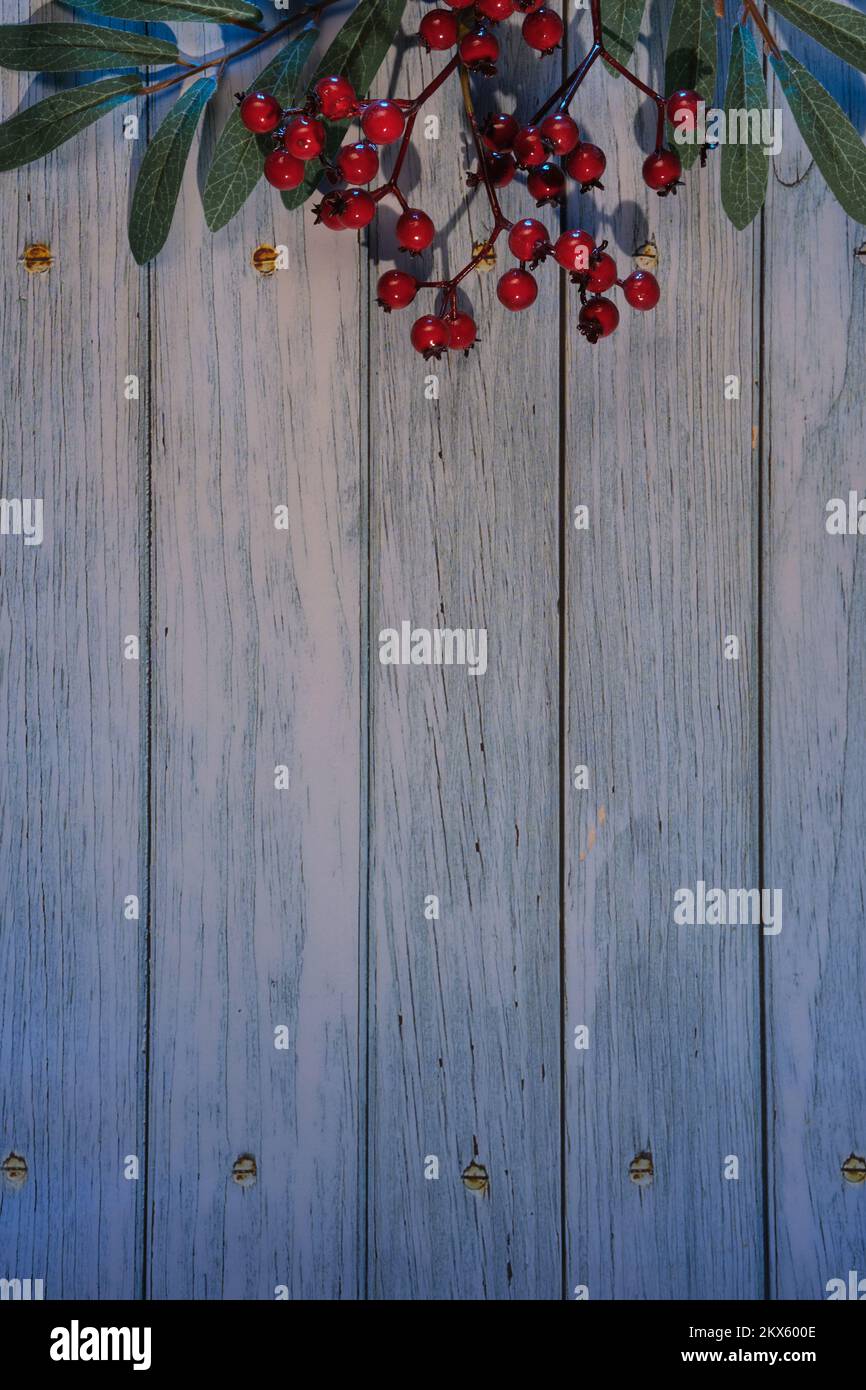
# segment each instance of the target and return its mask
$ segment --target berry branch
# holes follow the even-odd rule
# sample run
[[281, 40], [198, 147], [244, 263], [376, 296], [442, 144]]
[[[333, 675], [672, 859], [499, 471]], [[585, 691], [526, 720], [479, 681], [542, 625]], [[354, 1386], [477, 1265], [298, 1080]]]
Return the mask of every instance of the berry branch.
[[781, 56], [781, 51], [760, 10], [753, 0], [743, 0], [742, 13], [743, 17], [747, 16], [751, 18], [762, 37], [767, 52], [777, 57]]
[[[19, 72], [90, 74], [91, 80], [60, 88], [0, 122], [0, 172], [39, 160], [122, 103], [173, 89], [179, 99], [162, 122], [151, 131], [130, 204], [130, 247], [140, 265], [152, 259], [167, 241], [198, 123], [232, 62], [272, 43], [277, 49], [243, 100], [241, 112], [228, 117], [213, 150], [202, 193], [206, 224], [215, 232], [231, 221], [263, 174], [283, 193], [286, 207], [301, 207], [325, 176], [333, 186], [316, 209], [317, 219], [335, 231], [369, 224], [379, 204], [391, 194], [401, 208], [397, 225], [399, 249], [416, 254], [431, 245], [436, 229], [423, 209], [410, 207], [400, 182], [418, 114], [426, 101], [457, 72], [475, 153], [467, 184], [484, 188], [492, 227], [464, 266], [450, 279], [417, 280], [411, 273], [392, 271], [379, 287], [384, 308], [406, 307], [421, 288], [437, 291], [441, 310], [413, 333], [418, 349], [435, 355], [445, 346], [472, 346], [475, 326], [468, 315], [457, 315], [455, 290], [480, 264], [495, 261], [495, 245], [505, 232], [518, 264], [499, 279], [499, 300], [510, 309], [525, 309], [537, 297], [533, 272], [550, 255], [578, 280], [582, 302], [582, 327], [590, 339], [614, 330], [618, 314], [601, 303], [605, 284], [634, 292], [618, 280], [603, 249], [576, 231], [573, 242], [552, 245], [540, 221], [511, 222], [501, 209], [502, 191], [519, 176], [538, 207], [564, 202], [567, 177], [577, 182], [582, 195], [602, 186], [606, 155], [583, 138], [569, 110], [598, 61], [655, 104], [657, 119], [653, 152], [643, 161], [643, 181], [662, 197], [677, 192], [684, 163], [699, 151], [703, 167], [710, 145], [694, 149], [702, 97], [689, 87], [697, 75], [714, 90], [718, 63], [717, 38], [710, 17], [725, 18], [725, 0], [699, 0], [711, 22], [694, 24], [697, 1], [674, 5], [665, 49], [668, 98], [628, 68], [642, 0], [619, 2], [616, 17], [602, 22], [602, 0], [589, 0], [592, 30], [590, 48], [525, 125], [514, 113], [475, 114], [471, 77], [495, 73], [500, 47], [496, 27], [516, 14], [524, 42], [543, 59], [560, 48], [563, 18], [541, 0], [438, 0], [440, 8], [425, 8], [417, 34], [428, 50], [449, 54], [442, 71], [416, 96], [377, 101], [364, 96], [399, 32], [406, 0], [356, 0], [307, 85], [311, 88], [302, 106], [293, 104], [318, 37], [317, 20], [336, 0], [315, 0], [267, 29], [256, 6], [238, 7], [232, 0], [207, 0], [205, 19], [247, 31], [239, 44], [197, 57], [182, 52], [175, 39], [74, 20], [59, 33], [56, 23], [22, 22], [0, 26], [0, 66]], [[793, 54], [781, 49], [764, 18], [764, 0], [740, 0], [729, 56], [726, 104], [733, 108], [713, 114], [711, 146], [720, 145], [721, 207], [740, 231], [754, 221], [766, 199], [769, 163], [765, 159], [775, 145], [763, 136], [772, 71], [824, 180], [849, 217], [866, 224], [866, 145], [834, 97]], [[785, 18], [852, 67], [866, 71], [866, 15], [838, 0], [796, 5], [768, 0]], [[129, 0], [75, 0], [98, 20], [128, 15]], [[391, 174], [378, 188], [379, 145], [398, 142]], [[683, 155], [664, 141], [667, 120], [692, 149]], [[136, 0], [133, 9], [146, 20], [163, 8], [159, 0]], [[361, 138], [339, 148], [342, 128], [359, 120]]]
[[[490, 255], [503, 232], [518, 264], [501, 275], [497, 287], [498, 300], [511, 311], [526, 309], [537, 299], [538, 286], [533, 272], [549, 257], [569, 272], [581, 295], [579, 330], [593, 344], [617, 328], [620, 313], [605, 292], [617, 285], [633, 309], [648, 310], [659, 302], [659, 285], [649, 272], [635, 271], [623, 281], [605, 245], [579, 229], [566, 231], [553, 243], [544, 224], [533, 217], [511, 222], [502, 211], [499, 195], [521, 169], [538, 207], [564, 202], [567, 174], [578, 181], [582, 194], [598, 187], [607, 162], [603, 150], [582, 140], [569, 108], [594, 64], [601, 58], [657, 105], [656, 147], [643, 163], [643, 178], [661, 197], [676, 191], [682, 167], [678, 154], [664, 145], [665, 119], [695, 124], [700, 94], [681, 90], [668, 99], [635, 76], [606, 49], [602, 36], [601, 0], [591, 0], [592, 47], [524, 127], [512, 113], [491, 114], [479, 125], [472, 98], [471, 75], [494, 74], [501, 47], [492, 28], [518, 10], [523, 14], [522, 33], [526, 43], [543, 57], [556, 52], [565, 31], [561, 17], [537, 0], [446, 0], [449, 8], [425, 13], [418, 34], [429, 51], [456, 50], [439, 73], [414, 98], [360, 99], [345, 76], [321, 77], [303, 107], [284, 109], [268, 94], [253, 92], [241, 98], [241, 118], [251, 131], [272, 136], [276, 144], [265, 160], [265, 177], [282, 191], [298, 187], [306, 175], [305, 162], [319, 158], [331, 182], [349, 185], [327, 192], [315, 209], [316, 221], [333, 230], [368, 226], [381, 200], [393, 194], [402, 209], [395, 228], [399, 249], [414, 257], [430, 247], [436, 230], [426, 211], [410, 206], [399, 182], [417, 116], [427, 100], [457, 72], [478, 166], [468, 174], [469, 187], [483, 186], [492, 217], [491, 231], [462, 267], [450, 278], [422, 280], [402, 269], [387, 270], [378, 281], [378, 302], [386, 312], [409, 306], [423, 289], [437, 292], [437, 310], [416, 320], [410, 333], [413, 346], [426, 358], [440, 356], [447, 348], [468, 352], [478, 337], [473, 317], [457, 308], [457, 288]], [[358, 119], [363, 138], [340, 149], [333, 164], [326, 160], [327, 121]], [[390, 178], [369, 189], [379, 169], [378, 145], [399, 142]], [[472, 20], [465, 12], [474, 4]]]

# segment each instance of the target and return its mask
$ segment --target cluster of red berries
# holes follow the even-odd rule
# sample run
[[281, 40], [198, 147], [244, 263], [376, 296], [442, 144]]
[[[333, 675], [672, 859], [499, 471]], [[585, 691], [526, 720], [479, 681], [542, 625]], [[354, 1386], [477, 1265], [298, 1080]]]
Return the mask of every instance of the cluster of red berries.
[[[543, 56], [552, 55], [560, 45], [565, 28], [559, 14], [543, 5], [542, 0], [446, 0], [450, 10], [434, 10], [425, 15], [419, 27], [419, 35], [428, 51], [446, 51], [456, 47], [461, 61], [469, 70], [491, 75], [496, 72], [496, 65], [500, 52], [500, 45], [491, 27], [519, 12], [523, 14], [522, 36], [527, 45]], [[474, 27], [461, 24], [453, 11], [465, 11], [474, 7]]]
[[578, 229], [564, 231], [553, 244], [544, 225], [534, 218], [526, 218], [512, 225], [508, 234], [508, 248], [520, 263], [518, 267], [506, 271], [496, 287], [499, 300], [507, 309], [520, 310], [530, 306], [537, 297], [538, 289], [535, 277], [526, 267], [527, 263], [534, 269], [549, 256], [561, 267], [569, 272], [571, 279], [579, 288], [582, 305], [578, 321], [579, 330], [587, 340], [593, 343], [613, 332], [619, 323], [619, 313], [615, 304], [603, 296], [615, 286], [620, 287], [628, 304], [635, 310], [652, 310], [660, 299], [660, 288], [653, 274], [639, 270], [632, 272], [625, 280], [620, 279], [615, 261], [606, 249], [606, 240], [597, 245], [589, 232]]
[[[611, 334], [619, 324], [619, 312], [615, 303], [604, 295], [615, 286], [621, 288], [627, 303], [635, 310], [652, 310], [660, 299], [660, 288], [653, 274], [638, 269], [622, 280], [605, 241], [597, 245], [589, 232], [577, 229], [564, 232], [552, 244], [547, 230], [537, 219], [527, 218], [511, 225], [506, 243], [520, 264], [504, 273], [497, 284], [497, 296], [505, 308], [517, 312], [532, 306], [538, 296], [538, 284], [532, 271], [549, 256], [570, 274], [571, 280], [579, 286], [582, 305], [578, 321], [579, 331], [591, 344]], [[439, 357], [446, 348], [468, 351], [476, 340], [477, 328], [470, 315], [457, 311], [453, 303], [447, 303], [443, 315], [424, 315], [414, 322], [411, 335], [412, 346], [426, 357]], [[422, 285], [413, 275], [401, 270], [389, 270], [380, 277], [377, 288], [378, 303], [387, 311], [409, 307]]]
[[[508, 186], [519, 169], [527, 173], [527, 190], [539, 205], [564, 203], [566, 196], [568, 176], [579, 184], [581, 194], [603, 186], [601, 179], [607, 164], [606, 155], [598, 145], [581, 140], [578, 125], [566, 111], [558, 110], [543, 118], [539, 123], [521, 126], [513, 115], [503, 113], [489, 114], [481, 128], [487, 174], [496, 189]], [[642, 170], [643, 178], [648, 187], [662, 196], [675, 192], [680, 182], [682, 161], [674, 149], [659, 147], [645, 159]], [[672, 123], [683, 119], [682, 112], [694, 127], [700, 95], [692, 91], [681, 91], [668, 98], [665, 112]], [[469, 178], [472, 184], [482, 183], [484, 171], [480, 168]], [[553, 163], [559, 157], [561, 164]]]
[[350, 83], [342, 76], [323, 77], [316, 85], [308, 108], [284, 110], [273, 95], [251, 91], [240, 99], [240, 117], [246, 128], [258, 134], [274, 136], [275, 146], [264, 160], [264, 177], [279, 190], [293, 190], [304, 180], [307, 161], [323, 158], [327, 136], [325, 120], [339, 121], [358, 116], [364, 138], [340, 149], [331, 173], [349, 185], [349, 189], [324, 201], [318, 219], [333, 229], [359, 229], [369, 224], [375, 212], [375, 199], [359, 185], [369, 184], [379, 172], [378, 146], [391, 143], [401, 138], [407, 122], [401, 104], [386, 100], [359, 101]]
[[[402, 207], [395, 230], [398, 248], [414, 257], [429, 248], [437, 231], [426, 211], [409, 206], [397, 182], [417, 112], [426, 99], [459, 67], [483, 74], [494, 73], [500, 46], [491, 27], [517, 12], [523, 13], [522, 36], [542, 57], [555, 51], [563, 36], [563, 20], [539, 0], [444, 0], [450, 8], [427, 11], [420, 23], [419, 36], [429, 51], [456, 50], [443, 71], [414, 99], [360, 100], [345, 76], [326, 76], [315, 83], [305, 107], [286, 109], [270, 94], [252, 91], [241, 98], [239, 116], [248, 130], [272, 137], [274, 145], [263, 161], [265, 178], [280, 191], [299, 187], [309, 161], [320, 160], [333, 187], [315, 208], [315, 220], [331, 230], [358, 230], [371, 223], [380, 199], [391, 193]], [[533, 271], [548, 257], [569, 272], [580, 293], [579, 331], [593, 343], [615, 331], [620, 312], [606, 292], [618, 285], [631, 308], [652, 310], [661, 296], [658, 283], [650, 273], [637, 270], [622, 280], [612, 257], [584, 230], [565, 231], [553, 242], [544, 224], [531, 217], [512, 224], [502, 214], [497, 193], [523, 171], [528, 192], [539, 207], [564, 203], [568, 177], [585, 193], [601, 185], [607, 159], [598, 145], [585, 141], [567, 109], [580, 79], [556, 92], [530, 124], [522, 125], [512, 113], [491, 113], [480, 125], [469, 111], [478, 160], [468, 184], [486, 188], [495, 224], [486, 242], [458, 274], [446, 281], [422, 280], [404, 269], [388, 270], [378, 280], [378, 303], [388, 312], [410, 306], [421, 288], [435, 289], [442, 297], [438, 314], [425, 314], [412, 324], [411, 345], [426, 357], [437, 357], [447, 349], [468, 352], [478, 337], [473, 316], [457, 309], [457, 288], [465, 275], [486, 259], [499, 235], [507, 231], [508, 248], [519, 263], [501, 275], [497, 287], [498, 300], [512, 312], [527, 308], [537, 299], [538, 287]], [[664, 121], [696, 123], [700, 94], [681, 90], [666, 100], [653, 92], [659, 113], [657, 147], [643, 162], [643, 179], [660, 197], [676, 191], [683, 168], [677, 152], [663, 145]], [[326, 160], [327, 121], [358, 120], [361, 138], [342, 146], [332, 163]], [[379, 175], [379, 146], [401, 142], [390, 178], [378, 188], [367, 188]], [[601, 43], [600, 0], [593, 0], [594, 50], [591, 56], [607, 55]]]

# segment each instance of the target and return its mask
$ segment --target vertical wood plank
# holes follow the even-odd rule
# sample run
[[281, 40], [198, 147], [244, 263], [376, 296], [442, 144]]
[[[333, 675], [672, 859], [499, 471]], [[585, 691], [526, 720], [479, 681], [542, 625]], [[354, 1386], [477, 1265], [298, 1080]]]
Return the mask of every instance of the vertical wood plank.
[[[0, 331], [3, 343], [0, 424], [0, 499], [42, 498], [45, 536], [41, 544], [25, 545], [20, 535], [0, 534], [0, 781], [0, 1163], [15, 1155], [27, 1165], [24, 1181], [0, 1175], [0, 1278], [42, 1279], [44, 1298], [133, 1298], [140, 1290], [141, 1183], [124, 1179], [124, 1156], [144, 1156], [144, 1124], [139, 1099], [143, 981], [140, 964], [143, 922], [124, 919], [124, 898], [144, 895], [139, 728], [140, 662], [123, 658], [125, 636], [139, 633], [139, 512], [147, 449], [146, 402], [124, 399], [125, 376], [147, 376], [143, 281], [125, 249], [127, 187], [133, 145], [123, 139], [120, 108], [45, 160], [3, 176], [4, 215], [0, 232]], [[2, 118], [57, 89], [55, 81], [2, 73]], [[35, 242], [48, 246], [53, 264], [44, 274], [29, 274], [19, 258]], [[18, 2], [3, 18], [27, 20], [31, 6]]]
[[[851, 1155], [866, 1159], [866, 1071], [863, 825], [865, 806], [863, 742], [866, 596], [860, 559], [863, 536], [827, 533], [827, 502], [866, 494], [864, 382], [866, 268], [855, 256], [864, 232], [846, 217], [813, 164], [775, 82], [771, 99], [784, 110], [784, 145], [771, 180], [766, 219], [764, 467], [764, 705], [766, 878], [784, 894], [784, 931], [767, 942], [772, 1292], [777, 1298], [826, 1298], [829, 1280], [866, 1275], [866, 1184], [846, 1181], [841, 1169]], [[861, 132], [866, 121], [863, 79], [818, 47], [778, 25], [791, 49], [833, 93]]]
[[[681, 887], [759, 888], [757, 842], [756, 488], [752, 466], [753, 236], [735, 234], [718, 205], [718, 167], [693, 172], [676, 198], [659, 199], [642, 185], [641, 165], [654, 140], [654, 116], [625, 82], [595, 72], [572, 114], [609, 156], [604, 195], [574, 200], [569, 221], [609, 240], [623, 276], [633, 268], [632, 251], [650, 235], [657, 241], [662, 301], [653, 314], [633, 314], [619, 297], [622, 319], [615, 336], [591, 348], [576, 335], [577, 302], [570, 296], [566, 335], [566, 512], [588, 505], [589, 530], [568, 529], [565, 544], [567, 636], [566, 825], [566, 1054], [568, 1294], [587, 1287], [591, 1298], [759, 1298], [762, 1261], [758, 967], [759, 926], [675, 926], [674, 893]], [[638, 59], [638, 75], [660, 84], [670, 10], [652, 9]], [[741, 400], [723, 400], [724, 377], [740, 376]], [[740, 660], [723, 659], [725, 634], [739, 636]], [[739, 1180], [722, 1178], [727, 1155], [739, 1160]], [[576, 766], [588, 767], [588, 790], [573, 788]], [[589, 1047], [576, 1049], [574, 1029], [589, 1027]]]
[[[371, 1034], [369, 1147], [371, 1297], [390, 1299], [555, 1299], [560, 1290], [560, 1215], [557, 708], [558, 284], [550, 266], [539, 271], [540, 297], [529, 313], [510, 315], [496, 300], [496, 280], [511, 260], [502, 240], [495, 273], [475, 275], [464, 285], [479, 322], [480, 345], [472, 355], [425, 364], [409, 345], [410, 324], [434, 305], [426, 291], [409, 310], [386, 318], [375, 307], [371, 330], [370, 669], [371, 698], [370, 947]], [[439, 139], [424, 139], [420, 120], [405, 192], [433, 218], [440, 233], [421, 265], [424, 273], [455, 273], [490, 228], [483, 191], [465, 212], [464, 123], [456, 81], [437, 92], [425, 111], [440, 117]], [[475, 677], [464, 667], [385, 666], [379, 662], [379, 633], [407, 621], [417, 628], [486, 628], [489, 669]], [[526, 116], [558, 69], [530, 54], [515, 23], [500, 26], [501, 81], [475, 81], [477, 111], [519, 108]], [[394, 66], [392, 94], [414, 95], [442, 68], [444, 56], [425, 57], [414, 44]], [[395, 263], [394, 210], [380, 213], [374, 277]], [[507, 216], [527, 216], [534, 206], [516, 182], [503, 196]], [[412, 33], [424, 10], [411, 3], [403, 24]], [[439, 920], [424, 918], [428, 894], [439, 898]], [[425, 377], [438, 377], [439, 400], [425, 399]], [[438, 1180], [425, 1178], [425, 1159], [438, 1159]]]
[[[310, 229], [311, 212], [289, 214], [263, 184], [237, 219], [213, 239], [204, 224], [192, 158], [171, 239], [152, 272], [154, 419], [154, 808], [150, 1258], [150, 1292], [154, 1297], [273, 1298], [280, 1285], [294, 1298], [350, 1298], [356, 1293], [357, 1183], [359, 779], [359, 402], [358, 251], [354, 237], [326, 243]], [[289, 268], [263, 280], [251, 266], [252, 252], [262, 243], [286, 245]], [[256, 54], [249, 68], [235, 68], [218, 117], [209, 114], [203, 141], [212, 142], [232, 98], [265, 62]], [[253, 1158], [256, 1178], [237, 1182], [233, 1165]], [[288, 530], [275, 530], [274, 507], [288, 506]], [[288, 768], [288, 790], [275, 790], [275, 767]], [[288, 1028], [288, 1050], [275, 1049], [274, 1029]]]

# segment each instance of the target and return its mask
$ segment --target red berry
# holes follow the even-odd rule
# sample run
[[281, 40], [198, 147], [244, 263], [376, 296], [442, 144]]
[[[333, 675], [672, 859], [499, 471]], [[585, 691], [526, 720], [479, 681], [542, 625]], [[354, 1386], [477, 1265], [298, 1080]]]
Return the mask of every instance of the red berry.
[[397, 221], [395, 231], [398, 244], [401, 248], [413, 254], [417, 254], [429, 246], [435, 234], [435, 228], [431, 218], [421, 209], [408, 209], [401, 214]]
[[282, 109], [279, 102], [273, 95], [259, 92], [251, 92], [243, 97], [239, 109], [242, 122], [247, 129], [258, 134], [270, 133], [279, 125], [282, 117]]
[[563, 156], [569, 154], [579, 142], [579, 130], [575, 121], [565, 111], [548, 115], [542, 122], [540, 128], [540, 133], [543, 139], [548, 142], [552, 150], [555, 154]]
[[428, 13], [422, 18], [419, 28], [419, 35], [429, 51], [444, 51], [455, 46], [458, 41], [459, 27], [456, 17], [450, 11], [437, 9]]
[[564, 30], [562, 19], [556, 12], [542, 6], [525, 17], [522, 27], [522, 34], [525, 41], [529, 46], [544, 55], [553, 53], [560, 43]]
[[284, 148], [298, 159], [307, 160], [317, 157], [325, 149], [326, 133], [323, 123], [316, 118], [305, 115], [298, 115], [289, 122], [286, 128], [282, 143]]
[[293, 155], [282, 149], [277, 149], [268, 154], [264, 162], [264, 174], [267, 181], [280, 190], [289, 190], [298, 187], [305, 177], [305, 170], [303, 162]]
[[610, 255], [602, 251], [597, 251], [590, 259], [585, 286], [586, 290], [592, 294], [601, 294], [610, 289], [617, 282], [617, 270], [616, 263]]
[[589, 271], [590, 257], [595, 248], [595, 241], [587, 232], [575, 229], [564, 232], [558, 239], [553, 248], [553, 255], [558, 264], [573, 274], [581, 274]]
[[475, 0], [475, 12], [491, 22], [496, 23], [508, 18], [514, 13], [515, 6], [513, 0]]
[[342, 214], [343, 204], [343, 194], [335, 190], [325, 195], [322, 200], [314, 209], [315, 222], [331, 230], [341, 230], [346, 229]]
[[441, 318], [428, 314], [417, 319], [413, 325], [411, 332], [411, 338], [412, 346], [427, 359], [431, 357], [438, 358], [448, 345], [449, 335], [448, 325]]
[[466, 354], [476, 341], [477, 335], [477, 326], [469, 314], [462, 312], [457, 312], [454, 316], [446, 321], [448, 329], [448, 348], [454, 350], [463, 350]]
[[377, 302], [387, 311], [406, 307], [412, 303], [417, 293], [418, 281], [413, 275], [401, 270], [394, 269], [384, 273], [378, 280], [377, 289]]
[[490, 151], [486, 154], [485, 161], [491, 183], [496, 189], [504, 188], [513, 180], [517, 167], [513, 156], [510, 152], [500, 151]]
[[675, 191], [682, 171], [682, 165], [679, 155], [671, 149], [661, 149], [648, 156], [644, 162], [642, 171], [644, 180], [648, 187], [663, 196]]
[[682, 125], [684, 129], [693, 132], [696, 126], [699, 106], [703, 99], [698, 92], [688, 89], [684, 89], [676, 92], [668, 98], [666, 105], [668, 119], [675, 125]]
[[378, 144], [388, 144], [396, 140], [402, 135], [405, 124], [405, 117], [399, 106], [389, 100], [378, 100], [369, 104], [362, 115], [361, 124], [364, 134], [372, 141]]
[[525, 218], [515, 223], [509, 231], [508, 246], [512, 254], [520, 261], [537, 261], [543, 258], [550, 246], [548, 230], [540, 221], [532, 218]]
[[468, 69], [491, 76], [496, 70], [495, 65], [500, 52], [498, 40], [488, 29], [482, 27], [464, 35], [458, 46], [458, 52], [463, 63]]
[[606, 157], [599, 147], [590, 143], [579, 143], [565, 162], [565, 171], [580, 184], [584, 192], [591, 187], [602, 187], [599, 181], [606, 168]]
[[314, 94], [318, 109], [325, 118], [332, 120], [342, 120], [354, 114], [357, 106], [356, 94], [351, 84], [344, 76], [329, 76], [320, 79], [315, 85]]
[[523, 168], [535, 167], [546, 162], [548, 158], [548, 151], [540, 133], [540, 126], [528, 126], [521, 129], [514, 138], [513, 149], [518, 165]]
[[520, 129], [519, 123], [513, 115], [501, 113], [491, 113], [486, 117], [481, 128], [482, 138], [488, 149], [498, 151], [511, 151], [514, 141]]
[[537, 283], [533, 275], [521, 268], [515, 268], [506, 272], [500, 279], [497, 286], [497, 294], [500, 301], [505, 307], [513, 311], [525, 309], [535, 301], [538, 291]]
[[558, 203], [564, 200], [565, 176], [559, 166], [551, 163], [545, 163], [531, 170], [527, 182], [527, 188], [530, 196], [536, 199], [538, 206]]
[[366, 141], [361, 141], [340, 148], [335, 161], [338, 171], [345, 182], [356, 185], [369, 183], [377, 174], [379, 167], [379, 160], [376, 146]]
[[657, 304], [660, 297], [660, 287], [655, 277], [649, 272], [638, 270], [631, 273], [622, 283], [623, 292], [627, 302], [632, 308], [639, 310], [652, 310]]
[[344, 226], [348, 229], [356, 230], [367, 226], [374, 217], [376, 209], [376, 202], [367, 191], [353, 186], [341, 193], [342, 203], [341, 214]]
[[473, 4], [475, 0], [446, 0], [446, 3], [453, 9], [461, 10], [467, 8]]
[[615, 330], [619, 322], [619, 313], [617, 307], [611, 300], [604, 298], [596, 298], [588, 301], [581, 309], [578, 320], [579, 331], [592, 343], [603, 337], [607, 336]]

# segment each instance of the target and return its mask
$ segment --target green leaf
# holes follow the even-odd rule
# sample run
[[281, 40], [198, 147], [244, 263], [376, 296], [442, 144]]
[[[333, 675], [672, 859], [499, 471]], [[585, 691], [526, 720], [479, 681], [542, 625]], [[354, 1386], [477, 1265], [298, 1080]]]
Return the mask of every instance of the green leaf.
[[[310, 88], [323, 76], [340, 75], [346, 76], [359, 95], [367, 95], [374, 79], [399, 30], [406, 0], [359, 0], [358, 4], [327, 50], [310, 80]], [[318, 161], [310, 161], [305, 178], [298, 188], [281, 194], [284, 205], [291, 210], [301, 206], [316, 189], [323, 173]], [[336, 123], [330, 126], [325, 154], [331, 160], [339, 148], [348, 123]]]
[[57, 93], [18, 113], [0, 126], [0, 170], [14, 169], [42, 157], [142, 89], [142, 75], [134, 73], [104, 79]]
[[323, 76], [340, 75], [347, 77], [359, 95], [367, 95], [373, 80], [399, 31], [406, 0], [359, 0], [358, 4], [325, 53], [311, 80], [311, 86]]
[[[610, 54], [623, 64], [627, 64], [632, 54], [640, 32], [645, 6], [645, 0], [605, 0], [602, 9], [602, 32], [605, 45]], [[615, 73], [614, 69], [608, 68], [609, 72]]]
[[95, 15], [124, 20], [147, 22], [174, 22], [193, 21], [220, 23], [260, 23], [264, 17], [259, 9], [245, 0], [62, 0], [69, 7]]
[[[212, 232], [220, 229], [235, 215], [258, 183], [262, 175], [263, 161], [258, 138], [244, 127], [239, 113], [236, 109], [229, 117], [217, 143], [203, 193], [203, 202], [206, 221]], [[272, 61], [249, 86], [250, 90], [272, 93], [284, 107], [291, 105], [300, 76], [316, 40], [318, 31], [312, 27], [294, 36]]]
[[828, 185], [847, 214], [858, 223], [866, 223], [866, 147], [852, 124], [834, 99], [809, 71], [789, 53], [771, 55], [770, 60], [803, 138]]
[[144, 35], [82, 23], [0, 24], [0, 66], [13, 70], [41, 72], [94, 71], [112, 68], [127, 68], [150, 64], [172, 64], [178, 62], [178, 49], [176, 43]]
[[217, 84], [215, 78], [205, 77], [197, 80], [177, 101], [151, 140], [142, 161], [132, 200], [129, 229], [130, 246], [137, 263], [142, 264], [153, 258], [163, 246], [168, 236], [182, 182], [185, 165], [196, 129], [204, 107], [216, 89]]
[[[770, 160], [761, 143], [724, 143], [721, 149], [721, 198], [725, 213], [737, 229], [742, 230], [753, 220], [763, 205], [766, 195]], [[745, 110], [765, 110], [769, 104], [761, 61], [750, 26], [737, 24], [733, 31], [730, 65], [723, 106], [727, 112]]]
[[846, 5], [834, 3], [830, 0], [767, 0], [774, 10], [847, 62], [861, 70], [866, 72], [866, 16]]
[[[714, 101], [717, 60], [717, 21], [713, 0], [675, 0], [668, 37], [665, 68], [665, 92], [670, 94], [683, 89], [698, 91], [710, 107]], [[700, 151], [697, 142], [677, 146], [684, 168], [690, 167]]]

